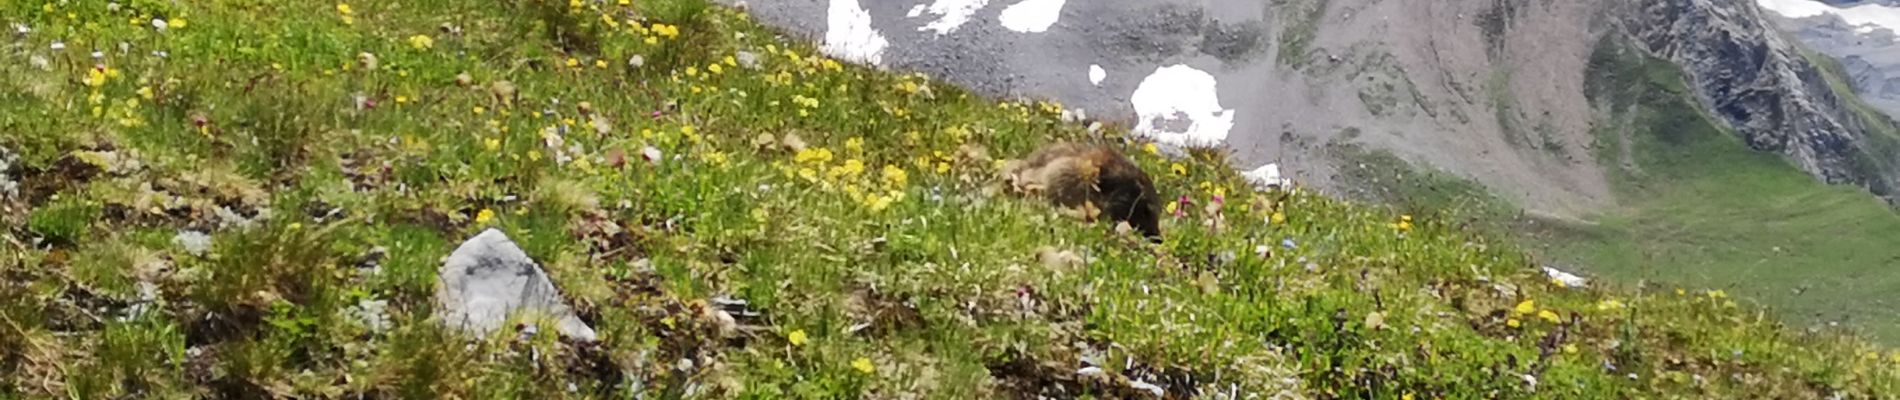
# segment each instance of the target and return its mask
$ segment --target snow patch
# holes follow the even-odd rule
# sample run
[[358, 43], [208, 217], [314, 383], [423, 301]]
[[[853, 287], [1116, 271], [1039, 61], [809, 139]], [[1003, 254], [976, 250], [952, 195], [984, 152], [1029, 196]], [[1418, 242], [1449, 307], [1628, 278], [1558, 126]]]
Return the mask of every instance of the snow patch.
[[832, 57], [873, 65], [880, 65], [882, 53], [890, 43], [873, 28], [871, 16], [868, 11], [860, 6], [857, 0], [830, 0], [828, 11], [827, 29], [821, 50]]
[[913, 18], [919, 17], [925, 12], [939, 16], [936, 20], [918, 28], [919, 31], [935, 31], [939, 35], [950, 34], [969, 21], [975, 13], [987, 5], [990, 0], [936, 0], [928, 5], [921, 4], [911, 9], [907, 16]]
[[1037, 33], [1044, 32], [1059, 19], [1061, 9], [1067, 0], [1025, 0], [1005, 9], [999, 17], [1001, 24], [1006, 28], [1014, 31], [1026, 33]]
[[1106, 71], [1098, 65], [1090, 65], [1089, 67], [1088, 74], [1091, 84], [1099, 86], [1106, 76]]
[[1790, 18], [1805, 18], [1826, 15], [1838, 16], [1851, 25], [1858, 26], [1861, 33], [1870, 33], [1877, 29], [1888, 29], [1900, 34], [1900, 7], [1887, 6], [1878, 4], [1867, 4], [1845, 8], [1840, 8], [1814, 0], [1757, 0], [1758, 4], [1763, 8]]
[[1226, 139], [1234, 124], [1234, 110], [1223, 108], [1219, 103], [1217, 81], [1212, 75], [1185, 65], [1161, 67], [1143, 80], [1131, 96], [1131, 102], [1140, 120], [1135, 129], [1137, 133], [1148, 136], [1159, 142], [1176, 146], [1207, 146], [1218, 145]]

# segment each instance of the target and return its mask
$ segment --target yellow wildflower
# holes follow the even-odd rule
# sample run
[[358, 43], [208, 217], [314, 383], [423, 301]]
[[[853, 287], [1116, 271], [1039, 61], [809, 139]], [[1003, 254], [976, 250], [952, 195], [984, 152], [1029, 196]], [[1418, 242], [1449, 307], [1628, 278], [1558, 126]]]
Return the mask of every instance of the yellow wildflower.
[[88, 69], [88, 74], [85, 83], [89, 86], [96, 88], [102, 86], [106, 83], [107, 77], [106, 72], [99, 68]]
[[1598, 303], [1597, 308], [1601, 311], [1606, 311], [1620, 309], [1624, 307], [1624, 303], [1615, 299], [1607, 299]]
[[1577, 345], [1573, 343], [1569, 344], [1564, 344], [1563, 349], [1564, 353], [1569, 354], [1574, 354], [1578, 353], [1579, 349]]
[[477, 224], [487, 224], [496, 218], [496, 213], [491, 209], [484, 208], [478, 212], [474, 222]]
[[1714, 299], [1721, 299], [1727, 297], [1725, 291], [1721, 289], [1717, 289], [1706, 292], [1709, 298]]
[[1524, 300], [1515, 306], [1514, 311], [1517, 314], [1521, 315], [1530, 314], [1536, 312], [1537, 310], [1534, 300]]
[[728, 156], [725, 153], [716, 151], [710, 151], [702, 154], [701, 158], [716, 166], [724, 166], [728, 164], [729, 160]]
[[1179, 163], [1173, 163], [1170, 168], [1173, 173], [1177, 175], [1184, 176], [1188, 174], [1189, 170], [1187, 166], [1183, 164]]
[[185, 28], [188, 24], [187, 20], [183, 17], [176, 16], [171, 19], [167, 21], [170, 29], [181, 29]]
[[722, 60], [726, 65], [735, 67], [738, 66], [735, 56], [731, 55], [727, 55]]
[[936, 166], [936, 173], [941, 174], [948, 173], [951, 169], [951, 165], [945, 162], [938, 162]]
[[851, 366], [861, 372], [867, 374], [871, 374], [875, 372], [875, 369], [872, 361], [867, 358], [861, 357], [851, 362]]
[[497, 151], [500, 149], [502, 142], [498, 139], [491, 138], [484, 140], [484, 146], [486, 150], [492, 152]]
[[891, 186], [901, 187], [906, 185], [907, 181], [907, 172], [901, 168], [894, 165], [887, 165], [883, 167], [882, 176], [885, 182]]
[[1517, 328], [1521, 326], [1521, 322], [1514, 318], [1510, 318], [1512, 319], [1507, 319], [1506, 324], [1509, 327], [1513, 328]]
[[1275, 211], [1270, 217], [1270, 222], [1274, 224], [1284, 224], [1288, 218], [1283, 213]]
[[143, 86], [138, 89], [137, 93], [140, 97], [148, 100], [153, 99], [155, 95], [153, 89], [148, 86]]
[[716, 64], [709, 64], [707, 67], [707, 71], [713, 74], [722, 74], [724, 69], [722, 65], [714, 63]]
[[1560, 323], [1561, 319], [1559, 315], [1551, 310], [1546, 309], [1538, 311], [1538, 317], [1542, 319], [1546, 320], [1552, 323]]
[[414, 48], [420, 50], [424, 50], [432, 48], [434, 42], [432, 38], [426, 35], [422, 35], [418, 34], [413, 36], [408, 39], [410, 45]]
[[1173, 214], [1177, 212], [1178, 208], [1178, 202], [1169, 201], [1164, 205], [1164, 209], [1165, 213], [1169, 214]]
[[850, 137], [845, 142], [845, 146], [846, 150], [852, 153], [863, 153], [863, 140], [858, 137]]
[[353, 11], [350, 5], [346, 3], [339, 3], [335, 5], [335, 8], [340, 14], [349, 15], [353, 13]]
[[473, 114], [480, 115], [485, 113], [486, 111], [485, 107], [479, 106], [473, 106], [471, 110]]
[[838, 169], [841, 173], [851, 177], [855, 177], [863, 173], [865, 169], [863, 162], [857, 159], [849, 159], [844, 161], [842, 166]]
[[577, 67], [581, 64], [578, 59], [570, 57], [565, 62], [566, 66], [571, 67]]
[[686, 69], [685, 74], [689, 77], [697, 77], [699, 74], [699, 69], [695, 66], [690, 66]]
[[808, 340], [808, 336], [804, 330], [793, 330], [788, 336], [788, 342], [794, 346], [803, 346]]
[[872, 212], [880, 212], [885, 210], [893, 203], [894, 199], [891, 197], [887, 197], [876, 194], [869, 194], [865, 196], [865, 204]]

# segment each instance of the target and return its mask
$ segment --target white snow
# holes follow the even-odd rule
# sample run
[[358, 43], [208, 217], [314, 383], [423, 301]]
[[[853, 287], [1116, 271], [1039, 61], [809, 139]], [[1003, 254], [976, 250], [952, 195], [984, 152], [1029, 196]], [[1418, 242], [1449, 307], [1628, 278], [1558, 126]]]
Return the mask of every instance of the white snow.
[[939, 35], [950, 34], [969, 21], [973, 15], [987, 5], [990, 0], [936, 0], [927, 6], [921, 4], [911, 9], [907, 16], [912, 18], [919, 17], [925, 12], [939, 16], [936, 20], [918, 28], [919, 31], [935, 31]]
[[1099, 86], [1106, 76], [1106, 71], [1098, 65], [1090, 65], [1089, 68], [1088, 73], [1091, 84]]
[[[1217, 81], [1212, 75], [1185, 65], [1161, 67], [1143, 80], [1131, 96], [1131, 103], [1140, 119], [1135, 132], [1151, 137], [1161, 143], [1184, 147], [1217, 145], [1224, 141], [1233, 127], [1234, 111], [1221, 107], [1217, 93]], [[1185, 123], [1185, 129], [1179, 129]]]
[[1868, 4], [1846, 8], [1839, 8], [1814, 0], [1757, 0], [1758, 4], [1764, 8], [1790, 18], [1805, 18], [1826, 15], [1838, 16], [1851, 25], [1857, 26], [1861, 32], [1868, 33], [1880, 28], [1888, 29], [1900, 34], [1900, 7], [1887, 6], [1876, 4]]
[[1059, 19], [1061, 9], [1067, 0], [1023, 0], [1022, 2], [1009, 6], [1000, 14], [999, 19], [1002, 25], [1006, 28], [1014, 31], [1028, 33], [1037, 33], [1044, 32]]
[[890, 43], [872, 27], [872, 20], [868, 11], [860, 6], [857, 0], [830, 0], [828, 11], [828, 26], [821, 50], [830, 56], [855, 62], [880, 65], [882, 53]]
[[1243, 177], [1257, 187], [1262, 188], [1276, 187], [1281, 188], [1286, 188], [1292, 185], [1291, 180], [1283, 176], [1278, 165], [1274, 163], [1269, 163], [1253, 170], [1249, 171], [1243, 173]]

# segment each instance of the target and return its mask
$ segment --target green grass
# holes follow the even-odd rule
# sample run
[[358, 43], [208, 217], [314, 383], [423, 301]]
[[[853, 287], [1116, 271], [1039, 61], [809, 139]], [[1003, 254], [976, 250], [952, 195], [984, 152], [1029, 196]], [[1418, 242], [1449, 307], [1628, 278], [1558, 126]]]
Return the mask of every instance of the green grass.
[[1329, 0], [1273, 0], [1270, 4], [1279, 12], [1287, 13], [1280, 18], [1281, 23], [1285, 24], [1285, 28], [1279, 31], [1277, 57], [1279, 64], [1298, 70], [1305, 67], [1313, 61], [1312, 46], [1331, 4]]
[[[1889, 268], [1900, 263], [1900, 215], [1859, 188], [1821, 184], [1776, 155], [1749, 150], [1740, 139], [1716, 125], [1698, 109], [1674, 66], [1651, 60], [1606, 41], [1595, 57], [1590, 87], [1601, 104], [1631, 113], [1625, 122], [1600, 128], [1600, 159], [1613, 167], [1622, 206], [1585, 226], [1560, 225], [1532, 240], [1551, 244], [1556, 258], [1590, 266], [1610, 277], [1627, 282], [1648, 280], [1688, 286], [1722, 288], [1752, 298], [1802, 327], [1824, 326], [1837, 321], [1889, 342], [1900, 337], [1900, 313], [1883, 299], [1900, 285], [1900, 277]], [[1624, 147], [1630, 148], [1631, 160], [1623, 160]]]
[[[925, 79], [840, 64], [754, 24], [744, 14], [691, 0], [590, 3], [403, 1], [344, 5], [259, 0], [208, 5], [166, 2], [7, 5], [1, 14], [33, 28], [6, 48], [0, 70], [0, 146], [21, 152], [23, 196], [5, 200], [0, 259], [0, 398], [362, 397], [601, 398], [1125, 397], [1139, 394], [1133, 381], [1162, 385], [1175, 398], [1196, 393], [1339, 398], [1877, 397], [1900, 389], [1900, 355], [1848, 337], [1787, 331], [1716, 292], [1684, 294], [1563, 288], [1546, 281], [1521, 252], [1448, 221], [1331, 200], [1306, 191], [1254, 192], [1213, 151], [1171, 161], [1133, 140], [1127, 147], [1167, 196], [1192, 200], [1165, 222], [1162, 246], [1062, 216], [1040, 202], [995, 193], [998, 161], [1056, 140], [1126, 141], [1059, 122], [1059, 104], [998, 102]], [[602, 340], [591, 345], [507, 332], [472, 338], [431, 319], [437, 263], [461, 240], [487, 228], [503, 229], [544, 265]], [[761, 315], [728, 321], [710, 300], [723, 295], [744, 300]], [[210, 235], [202, 255], [180, 243], [180, 230]], [[109, 53], [97, 66], [79, 50], [98, 47]], [[154, 16], [173, 21], [167, 32], [150, 29]], [[1101, 366], [1101, 375], [1078, 374], [1087, 361]]]

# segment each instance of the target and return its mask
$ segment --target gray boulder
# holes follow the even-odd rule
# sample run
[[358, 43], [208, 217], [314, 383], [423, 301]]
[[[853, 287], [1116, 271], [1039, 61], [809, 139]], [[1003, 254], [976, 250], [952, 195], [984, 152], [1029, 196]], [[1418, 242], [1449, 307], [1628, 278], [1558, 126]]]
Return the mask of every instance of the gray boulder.
[[510, 316], [532, 313], [557, 322], [557, 332], [567, 337], [587, 341], [596, 340], [595, 331], [574, 315], [544, 271], [518, 246], [499, 230], [488, 229], [460, 245], [448, 258], [440, 270], [436, 297], [438, 313], [444, 323], [476, 335], [487, 335], [502, 327]]

